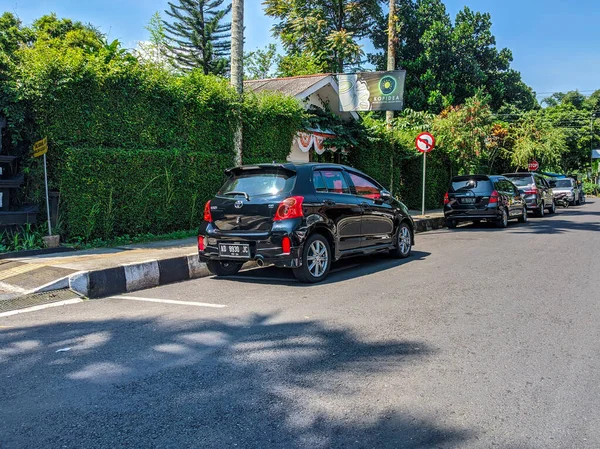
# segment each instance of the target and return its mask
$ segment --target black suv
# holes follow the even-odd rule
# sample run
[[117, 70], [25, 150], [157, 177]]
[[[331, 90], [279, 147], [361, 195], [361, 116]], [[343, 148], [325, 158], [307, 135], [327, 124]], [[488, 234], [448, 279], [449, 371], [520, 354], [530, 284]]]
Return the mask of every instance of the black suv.
[[266, 264], [292, 268], [298, 280], [311, 283], [324, 280], [332, 262], [344, 257], [386, 251], [399, 258], [409, 257], [414, 240], [414, 224], [405, 205], [396, 200], [375, 180], [355, 169], [341, 165], [312, 163], [302, 164], [285, 163], [242, 166], [225, 171], [228, 178], [216, 196], [206, 204], [198, 238], [199, 257], [213, 274], [223, 276], [237, 274], [245, 261], [255, 260], [259, 266]]
[[509, 180], [503, 176], [470, 175], [454, 177], [451, 181], [450, 187], [444, 198], [444, 213], [448, 228], [455, 228], [460, 221], [469, 221], [478, 222], [485, 220], [494, 222], [501, 227], [508, 227], [508, 219], [516, 219], [522, 223], [527, 222], [527, 206], [517, 187]]
[[515, 173], [503, 175], [513, 182], [517, 187], [526, 201], [528, 209], [535, 212], [538, 216], [543, 217], [546, 210], [551, 214], [556, 213], [556, 207], [553, 190], [549, 183], [540, 175], [532, 173]]

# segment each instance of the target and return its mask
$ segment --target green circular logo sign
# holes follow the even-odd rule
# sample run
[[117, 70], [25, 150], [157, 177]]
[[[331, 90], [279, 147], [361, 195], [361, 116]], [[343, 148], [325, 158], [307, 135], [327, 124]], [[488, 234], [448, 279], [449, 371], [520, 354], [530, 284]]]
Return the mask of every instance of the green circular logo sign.
[[392, 94], [395, 90], [397, 85], [396, 79], [391, 76], [387, 75], [380, 80], [379, 84], [379, 88], [382, 94], [384, 95], [388, 95]]

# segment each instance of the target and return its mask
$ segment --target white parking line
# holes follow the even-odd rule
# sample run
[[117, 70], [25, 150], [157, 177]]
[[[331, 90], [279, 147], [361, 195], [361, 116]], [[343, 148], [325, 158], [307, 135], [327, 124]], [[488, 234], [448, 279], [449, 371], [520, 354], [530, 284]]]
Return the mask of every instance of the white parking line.
[[81, 298], [76, 298], [74, 299], [66, 300], [62, 301], [39, 305], [21, 309], [0, 313], [0, 317], [4, 317], [30, 312], [41, 310], [48, 308], [61, 306], [79, 303], [83, 301]]
[[228, 306], [224, 305], [198, 302], [186, 301], [182, 301], [163, 299], [151, 298], [132, 296], [113, 296], [112, 299], [121, 299], [138, 301], [142, 301], [159, 303], [170, 304], [183, 305], [203, 307], [216, 308], [224, 308]]

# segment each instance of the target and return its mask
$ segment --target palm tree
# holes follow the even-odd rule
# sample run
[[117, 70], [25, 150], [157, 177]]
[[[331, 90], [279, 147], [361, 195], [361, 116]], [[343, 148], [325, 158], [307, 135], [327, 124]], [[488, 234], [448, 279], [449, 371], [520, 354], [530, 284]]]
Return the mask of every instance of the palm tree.
[[[243, 51], [244, 5], [243, 0], [232, 0], [231, 44], [231, 83], [241, 97], [243, 93]], [[242, 126], [241, 117], [238, 122], [234, 138], [235, 154], [235, 165], [242, 165], [242, 149], [243, 145]]]

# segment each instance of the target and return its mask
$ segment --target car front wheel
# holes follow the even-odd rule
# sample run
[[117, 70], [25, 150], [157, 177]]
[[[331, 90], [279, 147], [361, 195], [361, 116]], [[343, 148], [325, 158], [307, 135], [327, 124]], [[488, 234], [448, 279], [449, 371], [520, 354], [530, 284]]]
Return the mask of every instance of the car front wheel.
[[555, 214], [556, 212], [556, 205], [555, 201], [552, 201], [552, 205], [551, 206], [548, 210], [549, 214]]
[[395, 248], [391, 252], [391, 256], [398, 258], [406, 258], [410, 256], [412, 247], [412, 234], [410, 229], [408, 225], [404, 222], [400, 224], [397, 235], [396, 244]]
[[519, 223], [526, 223], [528, 222], [528, 218], [527, 209], [528, 208], [524, 207], [523, 210], [521, 217], [518, 218]]
[[208, 261], [207, 266], [208, 270], [214, 275], [219, 276], [230, 276], [234, 275], [238, 273], [242, 267], [242, 263], [231, 262], [227, 261], [219, 262], [221, 261]]
[[542, 202], [538, 209], [537, 214], [540, 217], [544, 217], [545, 215], [545, 204]]
[[330, 246], [326, 238], [320, 234], [312, 234], [304, 244], [302, 252], [302, 265], [298, 268], [293, 269], [294, 276], [301, 282], [306, 283], [315, 283], [323, 281], [326, 277], [330, 269], [332, 256]]

